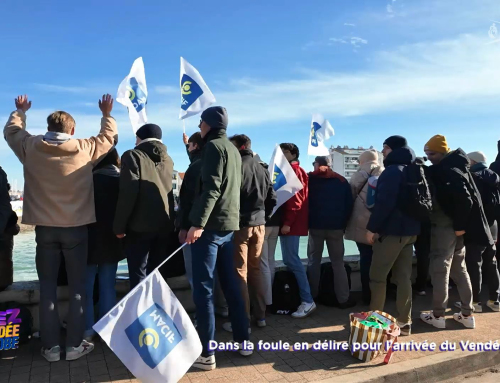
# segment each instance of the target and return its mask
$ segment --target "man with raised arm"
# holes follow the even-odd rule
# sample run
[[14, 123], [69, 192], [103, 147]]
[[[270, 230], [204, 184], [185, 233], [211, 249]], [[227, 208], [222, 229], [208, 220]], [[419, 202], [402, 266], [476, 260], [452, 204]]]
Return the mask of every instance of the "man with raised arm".
[[68, 112], [56, 111], [47, 117], [47, 132], [43, 135], [33, 136], [26, 131], [26, 113], [32, 105], [27, 96], [19, 96], [15, 99], [16, 111], [12, 112], [4, 129], [4, 136], [8, 144], [23, 165], [25, 185], [22, 223], [36, 226], [36, 264], [40, 285], [40, 329], [42, 344], [41, 355], [50, 362], [60, 361], [60, 326], [57, 296], [57, 280], [61, 256], [64, 256], [69, 284], [69, 307], [67, 319], [66, 360], [75, 360], [92, 351], [94, 346], [83, 339], [85, 320], [83, 311], [85, 295], [85, 272], [87, 261], [88, 235], [87, 225], [96, 222], [94, 204], [92, 169], [109, 151], [117, 141], [117, 125], [111, 114], [113, 103], [113, 98], [109, 94], [103, 96], [99, 103], [102, 115], [100, 132], [96, 136], [85, 139], [73, 139], [76, 122]]

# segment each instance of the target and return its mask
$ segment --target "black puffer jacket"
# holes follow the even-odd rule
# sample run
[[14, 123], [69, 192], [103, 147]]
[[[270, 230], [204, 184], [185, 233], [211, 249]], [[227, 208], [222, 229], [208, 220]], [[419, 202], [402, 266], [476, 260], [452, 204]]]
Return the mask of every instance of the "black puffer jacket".
[[437, 201], [445, 214], [451, 218], [453, 222], [453, 227], [455, 231], [465, 231], [465, 241], [469, 243], [474, 243], [486, 246], [493, 243], [486, 216], [483, 209], [481, 197], [470, 172], [470, 164], [467, 156], [462, 149], [458, 149], [449, 153], [440, 163], [429, 168]]
[[497, 173], [487, 168], [486, 163], [477, 163], [471, 167], [471, 172], [476, 185], [481, 197], [483, 203], [483, 207], [489, 226], [491, 227], [495, 221], [498, 209], [498, 198], [491, 198], [494, 196], [499, 197], [500, 178]]
[[240, 154], [242, 159], [242, 182], [240, 194], [240, 228], [264, 225], [271, 214], [276, 204], [276, 194], [274, 191], [269, 174], [265, 168], [258, 161], [254, 159], [252, 150], [240, 150]]
[[196, 188], [199, 183], [202, 165], [202, 150], [196, 150], [188, 154], [191, 162], [185, 173], [179, 194], [178, 228], [180, 229], [189, 230], [192, 225], [189, 216], [192, 207], [196, 196]]
[[497, 142], [498, 153], [496, 158], [495, 161], [490, 164], [490, 169], [499, 175], [500, 175], [500, 141]]

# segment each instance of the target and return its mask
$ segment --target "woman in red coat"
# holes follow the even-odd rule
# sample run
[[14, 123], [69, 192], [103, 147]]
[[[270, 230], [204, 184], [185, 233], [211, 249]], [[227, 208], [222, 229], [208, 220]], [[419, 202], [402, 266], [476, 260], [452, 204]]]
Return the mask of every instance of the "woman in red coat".
[[308, 176], [304, 169], [300, 167], [299, 159], [299, 149], [295, 144], [289, 143], [284, 143], [279, 145], [298, 178], [303, 185], [303, 189], [296, 194], [284, 204], [283, 217], [283, 224], [281, 230], [282, 235], [280, 238], [283, 260], [288, 269], [294, 273], [298, 284], [302, 303], [292, 317], [297, 318], [304, 318], [311, 314], [316, 308], [311, 294], [306, 272], [300, 259], [299, 252], [300, 236], [308, 236]]

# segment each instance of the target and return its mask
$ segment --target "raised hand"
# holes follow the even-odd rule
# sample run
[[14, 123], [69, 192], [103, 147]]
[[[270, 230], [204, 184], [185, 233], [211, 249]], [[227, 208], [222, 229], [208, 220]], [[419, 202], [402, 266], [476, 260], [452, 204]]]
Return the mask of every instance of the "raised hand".
[[20, 110], [25, 113], [31, 108], [31, 101], [28, 101], [28, 96], [26, 95], [19, 95], [15, 100], [16, 109], [19, 110]]
[[189, 138], [188, 137], [185, 132], [184, 134], [183, 132], [183, 141], [186, 146], [188, 143]]
[[103, 117], [109, 117], [111, 116], [111, 112], [113, 108], [113, 99], [111, 95], [107, 94], [103, 95], [101, 100], [99, 100], [99, 107], [102, 113]]

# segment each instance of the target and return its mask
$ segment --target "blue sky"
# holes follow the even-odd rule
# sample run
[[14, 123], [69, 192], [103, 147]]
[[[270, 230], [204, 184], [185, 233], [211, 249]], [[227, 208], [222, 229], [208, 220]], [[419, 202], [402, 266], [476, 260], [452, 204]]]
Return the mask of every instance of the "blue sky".
[[[182, 123], [178, 119], [180, 103], [179, 78], [179, 57], [183, 56], [198, 69], [217, 99], [217, 104], [225, 106], [229, 114], [229, 134], [245, 133], [253, 140], [253, 149], [267, 162], [276, 142], [293, 142], [300, 146], [304, 168], [310, 171], [312, 159], [306, 155], [311, 113], [323, 113], [337, 133], [327, 144], [381, 148], [384, 138], [394, 134], [404, 135], [418, 154], [422, 154], [423, 145], [434, 134], [446, 134], [451, 148], [462, 147], [465, 151], [483, 150], [491, 161], [496, 154], [496, 143], [500, 136], [500, 43], [494, 33], [488, 33], [495, 20], [500, 21], [498, 0], [459, 2], [448, 0], [409, 1], [377, 0], [252, 1], [244, 3], [226, 0], [179, 2], [154, 0], [110, 2], [86, 1], [76, 5], [59, 0], [43, 2], [5, 2], [1, 5], [3, 34], [0, 45], [3, 53], [0, 68], [4, 76], [0, 90], [0, 120], [5, 121], [13, 108], [15, 95], [28, 93], [34, 104], [28, 115], [28, 131], [41, 135], [46, 129], [46, 116], [54, 110], [64, 110], [76, 117], [76, 137], [86, 137], [98, 132], [100, 119], [96, 101], [104, 93], [115, 95], [120, 82], [127, 75], [134, 60], [141, 55], [144, 60], [149, 94], [147, 119], [163, 127], [165, 142], [177, 170], [184, 171], [189, 163], [182, 144]], [[133, 147], [134, 137], [125, 107], [117, 103], [113, 114], [119, 123], [120, 135], [119, 152]], [[2, 139], [0, 145], [0, 164], [7, 172], [10, 180], [22, 185], [22, 167]], [[187, 119], [187, 133], [196, 132], [199, 117]]]

